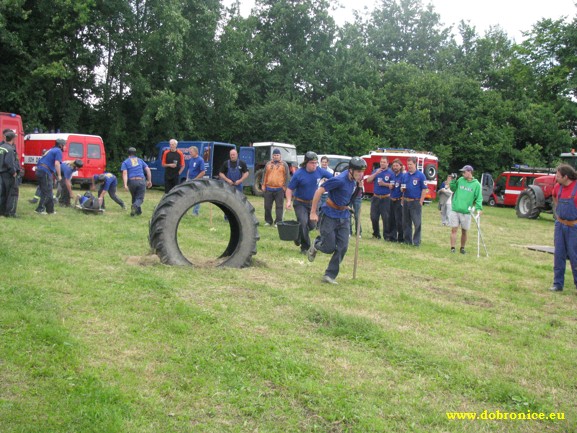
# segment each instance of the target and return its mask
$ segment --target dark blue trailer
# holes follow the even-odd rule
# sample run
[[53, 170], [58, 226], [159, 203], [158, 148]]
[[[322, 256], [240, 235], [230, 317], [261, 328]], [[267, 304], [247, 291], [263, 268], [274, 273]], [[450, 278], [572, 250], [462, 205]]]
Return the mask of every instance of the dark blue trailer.
[[[188, 162], [191, 158], [189, 151], [191, 146], [197, 147], [199, 152], [199, 156], [203, 157], [205, 164], [205, 178], [214, 179], [218, 179], [220, 168], [229, 157], [230, 150], [237, 149], [236, 145], [228, 143], [204, 141], [179, 141], [177, 147], [184, 155], [186, 166], [181, 175], [181, 181], [185, 181], [188, 168]], [[164, 179], [165, 169], [162, 165], [162, 156], [165, 150], [169, 149], [169, 144], [167, 140], [159, 143], [155, 146], [158, 151], [155, 161], [146, 161], [152, 173], [152, 182], [153, 186], [164, 186]], [[251, 147], [242, 147], [238, 149], [239, 154], [239, 158], [246, 162], [250, 173], [249, 177], [245, 183], [245, 186], [252, 186], [251, 179], [254, 179], [254, 149]]]

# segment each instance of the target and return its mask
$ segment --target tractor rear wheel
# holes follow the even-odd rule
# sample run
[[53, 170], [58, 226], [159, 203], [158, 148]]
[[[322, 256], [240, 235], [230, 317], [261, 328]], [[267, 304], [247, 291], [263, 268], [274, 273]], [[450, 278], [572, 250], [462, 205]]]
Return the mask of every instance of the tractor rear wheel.
[[[252, 256], [257, 253], [256, 244], [259, 237], [254, 207], [241, 192], [221, 181], [201, 179], [186, 182], [175, 187], [161, 199], [155, 210], [150, 222], [149, 233], [149, 243], [154, 253], [158, 255], [162, 263], [170, 265], [190, 266], [194, 264], [189, 261], [182, 252], [179, 246], [178, 237], [179, 226], [184, 216], [194, 205], [205, 202], [211, 203], [222, 210], [230, 227], [230, 239], [225, 249], [220, 256], [218, 266], [237, 268], [247, 267], [251, 264]], [[196, 239], [186, 239], [188, 244]]]
[[264, 173], [264, 169], [260, 169], [255, 172], [254, 180], [254, 184], [252, 187], [252, 194], [260, 197], [264, 195], [263, 187]]
[[540, 209], [537, 205], [537, 199], [535, 193], [532, 189], [527, 189], [522, 191], [517, 200], [515, 208], [517, 216], [521, 218], [535, 219], [539, 217], [540, 213]]

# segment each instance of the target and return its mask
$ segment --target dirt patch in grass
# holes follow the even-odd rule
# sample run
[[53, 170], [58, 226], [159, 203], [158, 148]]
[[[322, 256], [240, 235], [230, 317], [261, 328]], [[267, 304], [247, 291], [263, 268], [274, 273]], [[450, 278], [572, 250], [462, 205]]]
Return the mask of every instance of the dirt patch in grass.
[[157, 255], [151, 254], [152, 255], [138, 256], [129, 256], [125, 259], [125, 263], [132, 266], [152, 266], [156, 265], [161, 264], [159, 257]]

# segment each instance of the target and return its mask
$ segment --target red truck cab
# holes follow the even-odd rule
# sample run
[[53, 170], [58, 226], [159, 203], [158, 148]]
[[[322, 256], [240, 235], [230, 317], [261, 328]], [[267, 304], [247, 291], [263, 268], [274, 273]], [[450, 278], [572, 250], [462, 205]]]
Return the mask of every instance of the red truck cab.
[[[18, 114], [10, 113], [0, 112], [0, 133], [6, 129], [10, 129], [14, 131], [17, 135], [15, 139], [16, 151], [21, 164], [23, 163], [24, 145], [24, 132], [21, 118]], [[0, 141], [2, 141], [4, 137], [0, 137]]]
[[83, 167], [73, 174], [72, 183], [87, 185], [91, 183], [93, 175], [104, 173], [106, 166], [106, 155], [103, 141], [100, 136], [81, 134], [61, 133], [39, 134], [27, 134], [24, 141], [24, 165], [25, 173], [24, 178], [28, 180], [36, 180], [35, 173], [36, 165], [44, 152], [54, 147], [56, 139], [64, 139], [66, 142], [63, 153], [63, 161], [73, 161], [79, 158], [83, 163]]

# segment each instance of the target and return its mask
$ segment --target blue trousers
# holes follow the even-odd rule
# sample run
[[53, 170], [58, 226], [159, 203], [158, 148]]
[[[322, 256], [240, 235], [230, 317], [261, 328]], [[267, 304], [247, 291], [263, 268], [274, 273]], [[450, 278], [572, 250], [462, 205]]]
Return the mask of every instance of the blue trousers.
[[315, 248], [323, 253], [332, 255], [324, 274], [334, 279], [338, 276], [340, 265], [346, 254], [349, 242], [350, 222], [350, 218], [346, 218], [336, 219], [323, 215], [320, 221], [320, 234], [315, 241]]
[[573, 275], [574, 284], [577, 289], [577, 226], [570, 227], [557, 221], [555, 222], [554, 237], [554, 244], [555, 248], [554, 261], [554, 278], [553, 285], [562, 288], [564, 287], [564, 281], [566, 266], [566, 260], [569, 259]]
[[36, 212], [41, 212], [45, 211], [48, 213], [54, 213], [53, 185], [53, 178], [52, 174], [42, 170], [36, 170], [36, 177], [39, 183], [40, 193], [41, 193]]
[[142, 212], [141, 207], [143, 203], [145, 195], [146, 188], [146, 184], [145, 180], [132, 180], [128, 179], [128, 188], [131, 194], [132, 200], [132, 205], [136, 206], [139, 214]]
[[[119, 205], [119, 206], [124, 207], [124, 203], [116, 194], [117, 189], [117, 185], [118, 184], [114, 183], [113, 184], [109, 186], [109, 188], [108, 193], [111, 199]], [[104, 189], [104, 184], [102, 184], [99, 189], [98, 192], [98, 196], [101, 196], [100, 195]], [[105, 203], [103, 199], [102, 208], [105, 208]]]
[[[418, 199], [413, 201], [403, 201], [403, 231], [404, 243], [419, 246], [421, 242], [421, 231], [422, 211], [422, 207]], [[413, 225], [414, 227], [414, 233], [413, 230]]]

